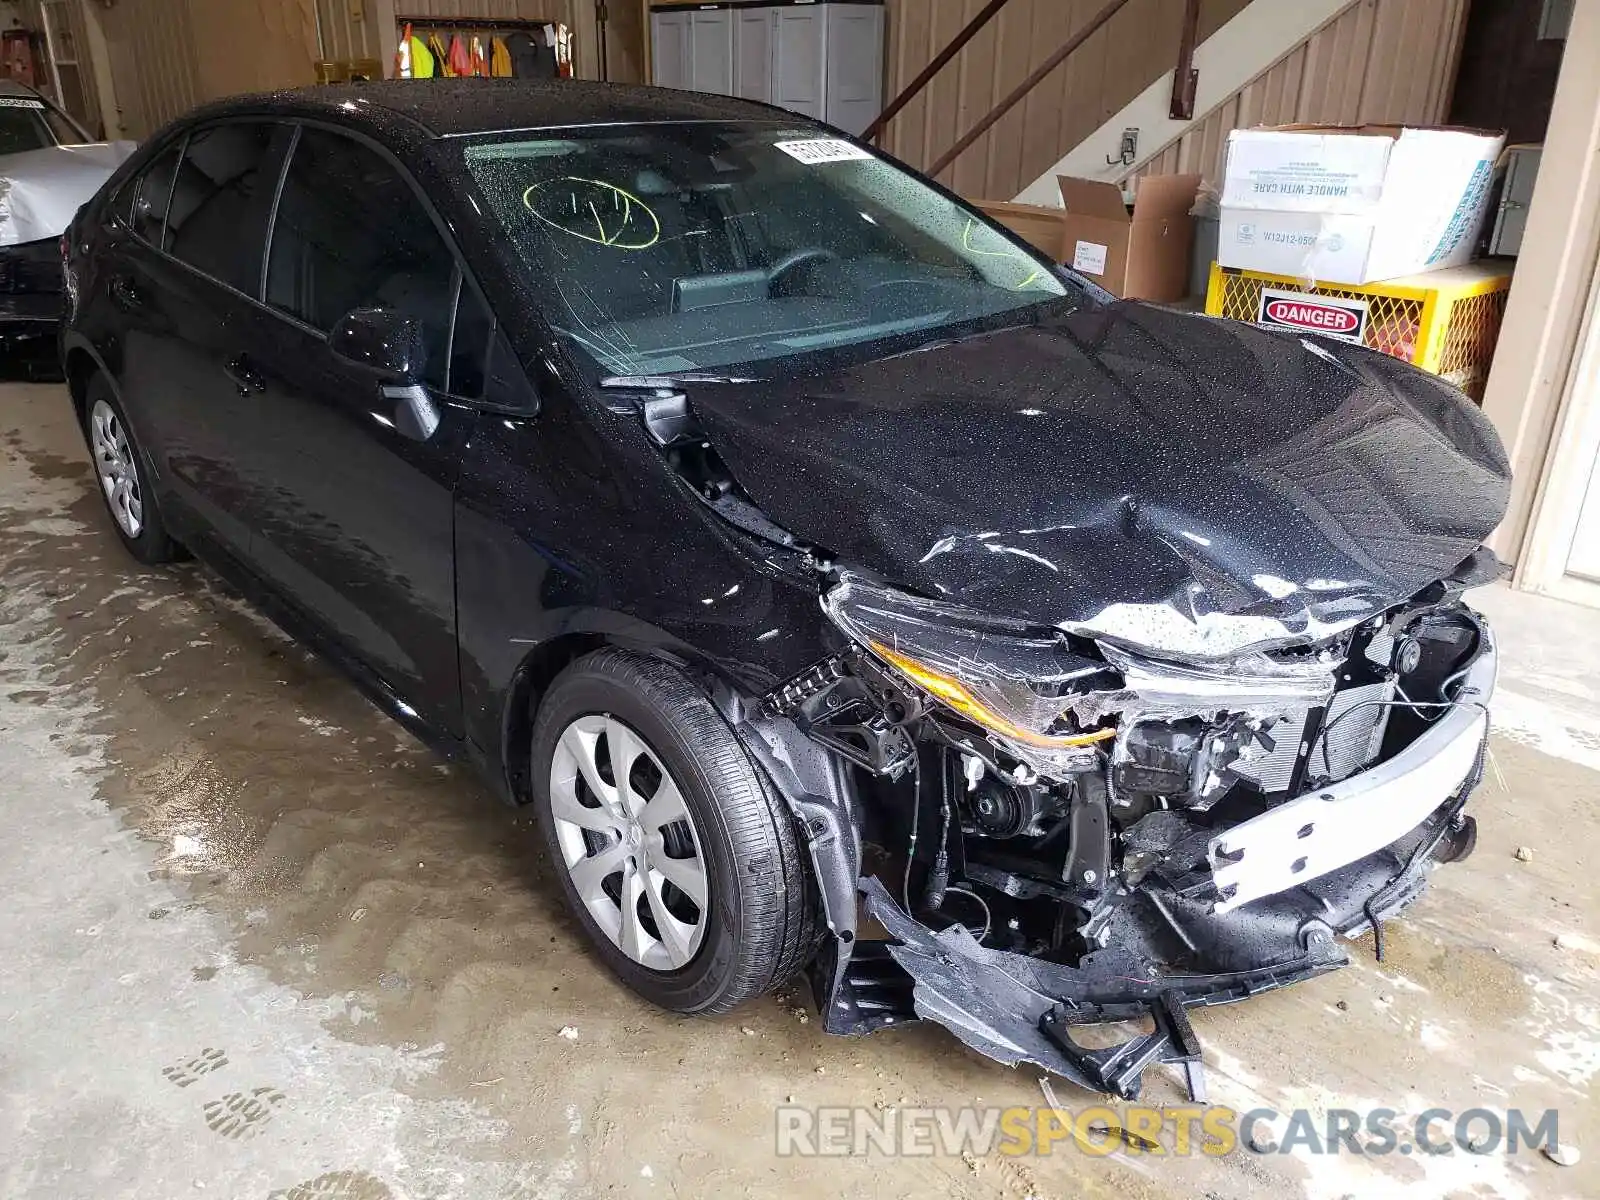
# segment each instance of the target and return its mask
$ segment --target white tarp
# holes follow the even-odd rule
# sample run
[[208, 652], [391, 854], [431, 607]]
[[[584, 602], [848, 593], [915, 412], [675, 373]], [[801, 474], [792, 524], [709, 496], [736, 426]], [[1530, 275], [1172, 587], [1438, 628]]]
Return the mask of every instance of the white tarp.
[[97, 192], [101, 185], [136, 148], [132, 141], [49, 147], [0, 157], [0, 246], [16, 245], [59, 236], [64, 232], [80, 207]]

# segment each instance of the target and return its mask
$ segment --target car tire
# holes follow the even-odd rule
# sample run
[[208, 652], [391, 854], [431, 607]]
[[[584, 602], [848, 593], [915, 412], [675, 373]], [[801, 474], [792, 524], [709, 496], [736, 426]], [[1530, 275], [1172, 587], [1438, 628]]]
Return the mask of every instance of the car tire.
[[[795, 820], [708, 697], [673, 666], [642, 656], [607, 648], [574, 662], [552, 683], [539, 708], [532, 736], [532, 793], [538, 826], [567, 900], [602, 961], [630, 988], [659, 1007], [686, 1014], [721, 1013], [785, 983], [803, 967], [817, 946], [818, 903]], [[674, 794], [681, 799], [687, 822], [661, 823], [674, 810]], [[703, 878], [703, 902], [695, 904], [695, 868]], [[620, 762], [629, 786], [614, 787]]]
[[129, 553], [141, 562], [152, 566], [186, 557], [182, 546], [169, 536], [159, 510], [146, 461], [111, 385], [104, 375], [95, 375], [88, 384], [81, 418], [96, 484], [111, 519], [112, 526]]

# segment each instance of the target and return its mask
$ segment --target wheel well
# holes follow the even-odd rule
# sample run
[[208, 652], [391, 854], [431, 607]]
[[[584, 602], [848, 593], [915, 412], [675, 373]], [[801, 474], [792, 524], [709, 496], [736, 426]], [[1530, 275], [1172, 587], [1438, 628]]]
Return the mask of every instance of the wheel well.
[[99, 368], [93, 357], [86, 351], [81, 348], [75, 348], [69, 352], [65, 365], [66, 378], [75, 411], [81, 425], [85, 418], [88, 386]]
[[554, 638], [531, 651], [519, 666], [510, 688], [504, 716], [502, 750], [508, 787], [514, 803], [525, 804], [531, 800], [530, 757], [532, 728], [539, 703], [553, 681], [570, 663], [608, 644], [601, 635], [587, 633], [573, 633]]

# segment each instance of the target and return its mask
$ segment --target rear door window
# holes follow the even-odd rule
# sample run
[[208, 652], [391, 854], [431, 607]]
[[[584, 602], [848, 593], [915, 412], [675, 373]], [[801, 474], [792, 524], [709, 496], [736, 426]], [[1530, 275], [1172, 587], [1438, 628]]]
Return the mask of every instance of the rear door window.
[[[278, 206], [268, 264], [266, 302], [325, 333], [346, 314], [360, 308], [383, 308], [411, 316], [421, 323], [428, 355], [422, 382], [441, 389], [446, 386], [457, 280], [454, 256], [410, 185], [391, 162], [364, 144], [327, 130], [305, 127], [293, 151]], [[468, 363], [462, 363], [463, 379], [472, 372]]]
[[268, 169], [272, 141], [278, 127], [266, 122], [228, 123], [196, 131], [189, 137], [172, 195], [167, 221], [167, 248], [172, 254], [207, 275], [253, 297], [259, 297], [266, 225], [277, 174]]

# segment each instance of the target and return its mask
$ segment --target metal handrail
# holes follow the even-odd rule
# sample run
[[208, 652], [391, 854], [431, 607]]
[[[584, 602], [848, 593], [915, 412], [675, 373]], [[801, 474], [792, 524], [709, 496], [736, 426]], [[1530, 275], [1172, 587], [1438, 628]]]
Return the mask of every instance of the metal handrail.
[[956, 159], [1000, 120], [1019, 102], [1118, 12], [1125, 6], [1128, 0], [1111, 0], [1096, 15], [1009, 94], [988, 114], [957, 141], [955, 145], [924, 170], [928, 176], [936, 176]]
[[932, 79], [939, 71], [953, 59], [982, 28], [1008, 4], [1011, 0], [991, 0], [957, 35], [888, 105], [861, 135], [864, 141], [873, 141], [882, 133], [889, 123]]

